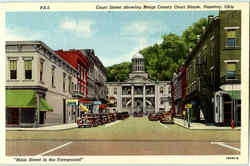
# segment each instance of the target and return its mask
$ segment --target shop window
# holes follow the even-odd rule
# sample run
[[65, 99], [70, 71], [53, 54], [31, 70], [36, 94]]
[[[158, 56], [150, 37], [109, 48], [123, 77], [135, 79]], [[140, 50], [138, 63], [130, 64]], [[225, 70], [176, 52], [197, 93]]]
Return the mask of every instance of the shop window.
[[32, 60], [26, 60], [24, 61], [25, 73], [25, 79], [32, 79]]
[[17, 79], [17, 61], [15, 60], [9, 60], [9, 67], [10, 75], [10, 79]]

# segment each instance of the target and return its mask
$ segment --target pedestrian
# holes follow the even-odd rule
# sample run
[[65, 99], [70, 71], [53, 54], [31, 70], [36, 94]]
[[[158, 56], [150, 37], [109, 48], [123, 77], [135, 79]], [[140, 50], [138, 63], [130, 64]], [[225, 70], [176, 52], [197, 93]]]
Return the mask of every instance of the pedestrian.
[[183, 115], [185, 121], [186, 119], [186, 112], [187, 111], [183, 110]]

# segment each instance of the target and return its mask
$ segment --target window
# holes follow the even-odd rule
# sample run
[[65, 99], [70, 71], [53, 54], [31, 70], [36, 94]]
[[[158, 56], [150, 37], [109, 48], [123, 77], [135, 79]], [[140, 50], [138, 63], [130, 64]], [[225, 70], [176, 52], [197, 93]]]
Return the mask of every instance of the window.
[[226, 31], [226, 47], [236, 47], [236, 31], [234, 29], [230, 29]]
[[83, 68], [81, 66], [81, 80], [85, 79], [84, 78]]
[[164, 90], [163, 87], [160, 87], [160, 92], [162, 95]]
[[114, 88], [114, 95], [117, 95], [117, 88]]
[[71, 81], [72, 83], [71, 79], [72, 79], [69, 75], [68, 80], [69, 84], [68, 85], [68, 90], [71, 94], [72, 91], [71, 86]]
[[201, 56], [199, 52], [197, 59], [198, 66], [199, 65], [201, 65]]
[[32, 79], [32, 60], [26, 60], [24, 61], [25, 73], [25, 79]]
[[214, 51], [215, 51], [214, 47], [211, 47], [210, 50], [210, 55], [213, 56], [214, 56]]
[[195, 75], [196, 69], [196, 65], [195, 60], [194, 58], [193, 65], [193, 71]]
[[10, 79], [17, 79], [17, 61], [15, 60], [10, 60], [9, 63]]
[[44, 62], [42, 61], [40, 61], [40, 81], [44, 80], [43, 79], [43, 68]]
[[52, 66], [52, 79], [50, 80], [52, 80], [51, 84], [52, 82], [51, 86], [52, 84], [52, 88], [55, 88], [54, 78], [55, 72], [55, 68], [56, 67]]
[[66, 90], [66, 73], [63, 73], [63, 92], [67, 91]]
[[210, 72], [210, 81], [211, 85], [214, 85], [215, 81], [215, 76], [214, 67]]
[[227, 76], [226, 74], [227, 79], [235, 79], [236, 75], [236, 62], [227, 62], [226, 66]]

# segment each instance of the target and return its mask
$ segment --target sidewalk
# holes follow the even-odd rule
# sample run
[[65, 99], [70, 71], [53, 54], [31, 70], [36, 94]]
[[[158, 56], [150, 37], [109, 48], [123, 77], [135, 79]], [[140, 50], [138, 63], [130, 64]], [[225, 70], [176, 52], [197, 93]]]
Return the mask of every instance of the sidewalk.
[[12, 127], [7, 127], [6, 130], [11, 131], [48, 131], [63, 130], [68, 129], [77, 128], [77, 124], [75, 123], [72, 123], [68, 124], [63, 124], [51, 126], [40, 127], [36, 128], [28, 128]]
[[200, 123], [194, 122], [190, 123], [190, 128], [188, 128], [188, 125], [186, 120], [185, 123], [183, 119], [178, 119], [174, 118], [174, 123], [180, 126], [193, 130], [207, 130], [205, 129], [209, 130], [239, 130], [242, 128], [240, 127], [236, 127], [233, 129], [231, 128], [233, 127], [227, 127], [229, 126], [225, 127], [215, 126], [214, 125], [212, 126], [208, 126], [202, 123]]

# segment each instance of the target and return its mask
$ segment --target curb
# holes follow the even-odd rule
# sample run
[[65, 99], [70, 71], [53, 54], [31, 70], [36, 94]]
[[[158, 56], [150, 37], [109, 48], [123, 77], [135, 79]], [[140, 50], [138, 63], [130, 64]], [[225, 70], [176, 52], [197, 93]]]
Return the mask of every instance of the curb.
[[60, 128], [55, 128], [55, 126], [46, 127], [34, 128], [6, 128], [6, 131], [57, 131], [70, 129], [75, 128], [77, 128], [77, 126], [78, 125], [74, 124], [70, 126], [63, 126]]
[[211, 128], [209, 127], [192, 127], [192, 125], [189, 129], [186, 125], [185, 127], [184, 124], [178, 121], [177, 122], [174, 118], [174, 123], [177, 124], [177, 125], [187, 129], [194, 130], [241, 130], [241, 127], [238, 127], [233, 129], [230, 127], [221, 127], [211, 126]]

